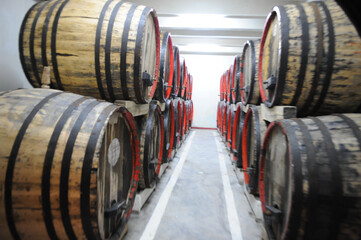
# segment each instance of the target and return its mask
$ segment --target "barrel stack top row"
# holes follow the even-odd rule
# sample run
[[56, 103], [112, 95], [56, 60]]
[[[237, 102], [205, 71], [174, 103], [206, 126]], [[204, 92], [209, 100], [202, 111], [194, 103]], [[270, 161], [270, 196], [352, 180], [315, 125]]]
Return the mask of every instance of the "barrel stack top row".
[[37, 3], [28, 11], [23, 21], [20, 32], [19, 43], [20, 58], [25, 75], [33, 87], [41, 87], [44, 67], [50, 67], [50, 87], [113, 102], [117, 100], [129, 100], [138, 103], [148, 103], [153, 99], [163, 102], [169, 98], [180, 97], [187, 100], [192, 99], [193, 77], [189, 72], [184, 58], [180, 57], [178, 46], [173, 46], [171, 36], [169, 32], [160, 33], [158, 20], [155, 10], [149, 7], [121, 1], [70, 0], [58, 1], [53, 0]]

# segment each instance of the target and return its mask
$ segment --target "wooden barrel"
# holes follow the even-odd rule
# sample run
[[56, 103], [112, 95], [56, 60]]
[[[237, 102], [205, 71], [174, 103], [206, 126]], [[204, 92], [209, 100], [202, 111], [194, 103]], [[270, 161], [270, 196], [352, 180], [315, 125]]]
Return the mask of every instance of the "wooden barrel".
[[288, 5], [275, 7], [268, 17], [262, 37], [260, 49], [259, 74], [260, 93], [263, 101], [268, 107], [279, 105], [292, 105], [297, 106], [299, 116], [316, 115], [338, 112], [361, 112], [361, 83], [360, 79], [361, 73], [361, 40], [355, 28], [343, 11], [334, 1], [317, 1], [294, 5]]
[[259, 160], [261, 149], [261, 145], [263, 141], [264, 135], [267, 129], [266, 123], [263, 119], [260, 111], [260, 107], [252, 106], [248, 110], [245, 116], [243, 128], [242, 133], [242, 158], [244, 173], [244, 178], [246, 186], [247, 191], [254, 195], [258, 195], [259, 164]]
[[172, 96], [174, 97], [178, 96], [179, 91], [180, 87], [180, 68], [181, 66], [179, 53], [179, 49], [177, 46], [173, 46], [174, 67], [173, 76], [173, 81]]
[[160, 69], [158, 83], [156, 91], [154, 97], [161, 102], [165, 102], [170, 97], [173, 86], [174, 59], [173, 54], [173, 48], [171, 36], [169, 32], [163, 32], [160, 36], [161, 41], [160, 64]]
[[219, 125], [220, 121], [220, 113], [221, 101], [219, 101], [217, 105], [217, 109], [216, 122], [217, 129], [219, 132], [220, 127], [220, 123]]
[[361, 233], [361, 185], [360, 181], [361, 171], [361, 114], [345, 114], [311, 118], [276, 121], [270, 124], [264, 139], [260, 161], [260, 168], [259, 189], [265, 221], [270, 238], [275, 239], [333, 239], [342, 240], [346, 239], [355, 240], [360, 239]]
[[163, 163], [169, 162], [172, 158], [172, 153], [174, 141], [175, 129], [175, 113], [173, 103], [170, 99], [168, 99], [165, 104], [165, 110], [163, 114], [164, 120], [164, 136], [163, 157]]
[[240, 80], [241, 59], [241, 56], [237, 55], [236, 55], [234, 59], [233, 68], [232, 73], [233, 71], [232, 78], [233, 85], [232, 90], [232, 101], [234, 104], [240, 102], [241, 100], [241, 94], [240, 83], [239, 78]]
[[351, 0], [336, 0], [336, 2], [340, 5], [352, 22], [356, 28], [358, 32], [360, 37], [361, 37], [361, 17], [359, 13], [359, 7], [356, 7], [355, 2]]
[[258, 74], [259, 54], [260, 44], [260, 40], [254, 40], [256, 41], [248, 40], [244, 45], [242, 55], [242, 60], [240, 72], [241, 74], [240, 80], [241, 94], [241, 100], [243, 104], [250, 104], [259, 105], [261, 99], [259, 89]]
[[191, 100], [188, 100], [185, 102], [187, 111], [186, 124], [186, 131], [188, 134], [191, 128], [191, 124], [192, 112], [193, 104]]
[[229, 87], [228, 75], [228, 71], [227, 69], [224, 73], [224, 91], [223, 89], [224, 95], [224, 99], [227, 103], [228, 100], [228, 97], [227, 90]]
[[91, 98], [56, 90], [42, 89], [22, 89], [0, 94], [0, 168], [0, 239], [102, 239], [119, 236], [124, 230], [131, 212], [137, 188], [140, 165], [139, 158], [139, 145], [134, 118], [125, 108]]
[[188, 99], [191, 100], [192, 100], [193, 90], [193, 77], [194, 76], [190, 75], [190, 79], [189, 83], [190, 85], [189, 90], [189, 94]]
[[180, 142], [181, 130], [182, 109], [182, 105], [180, 100], [178, 98], [173, 101], [174, 111], [174, 119], [175, 131], [173, 143], [173, 151], [177, 151], [176, 150], [179, 146]]
[[24, 19], [21, 27], [19, 41], [20, 59], [26, 76], [33, 87], [41, 87], [41, 75], [45, 66], [49, 66], [51, 70], [51, 88], [59, 89], [110, 101], [119, 100], [133, 100], [139, 103], [146, 103], [151, 100], [156, 89], [159, 72], [160, 50], [159, 27], [158, 21], [155, 11], [151, 8], [117, 0], [113, 1], [83, 0], [56, 0], [52, 1], [41, 1], [29, 10]]
[[186, 72], [187, 72], [186, 67], [186, 63], [184, 58], [182, 56], [180, 59], [180, 87], [178, 95], [178, 97], [183, 98], [183, 96], [185, 89], [187, 75]]
[[190, 129], [192, 127], [193, 123], [193, 117], [194, 109], [193, 102], [194, 101], [190, 100], [190, 116], [189, 120], [190, 124], [189, 122]]
[[190, 88], [191, 87], [190, 84], [191, 78], [191, 74], [189, 73], [188, 72], [187, 83], [185, 97], [186, 100], [189, 100]]
[[224, 91], [225, 87], [225, 74], [222, 74], [221, 78], [220, 79], [220, 99], [221, 101], [225, 100], [225, 95]]
[[228, 69], [226, 75], [227, 73], [227, 87], [226, 91], [227, 97], [226, 95], [227, 99], [227, 102], [230, 103], [232, 102], [232, 96], [231, 91], [232, 85], [232, 81], [231, 77], [232, 73], [232, 69], [233, 69], [231, 65]]
[[181, 140], [184, 140], [186, 136], [186, 124], [187, 114], [186, 101], [182, 100], [182, 121], [181, 136]]
[[222, 113], [222, 133], [223, 139], [226, 139], [227, 133], [227, 116], [229, 105], [228, 101], [227, 103], [226, 101], [225, 103], [222, 110], [223, 110]]
[[220, 101], [218, 104], [217, 113], [217, 127], [220, 133], [222, 132], [222, 113], [223, 109], [224, 101]]
[[228, 109], [227, 116], [227, 145], [228, 149], [232, 149], [232, 140], [233, 124], [235, 113], [235, 112], [231, 104], [230, 104]]
[[233, 130], [232, 137], [232, 151], [234, 156], [233, 160], [235, 161], [238, 168], [242, 168], [243, 167], [242, 158], [242, 134], [244, 121], [245, 117], [245, 113], [243, 110], [243, 106], [241, 103], [237, 103], [233, 124], [233, 127], [232, 132]]
[[140, 145], [140, 165], [141, 165], [139, 181], [139, 189], [149, 188], [153, 187], [158, 176], [162, 162], [164, 141], [164, 122], [160, 107], [159, 107], [155, 101], [149, 104], [149, 113], [146, 115], [141, 117], [141, 123], [139, 127]]

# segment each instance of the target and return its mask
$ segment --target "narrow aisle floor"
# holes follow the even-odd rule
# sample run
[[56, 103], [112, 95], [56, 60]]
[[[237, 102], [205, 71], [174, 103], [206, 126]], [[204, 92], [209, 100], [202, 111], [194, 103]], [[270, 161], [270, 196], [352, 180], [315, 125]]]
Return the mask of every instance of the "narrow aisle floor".
[[176, 157], [171, 163], [159, 182], [157, 187], [148, 201], [144, 206], [140, 213], [132, 213], [129, 223], [129, 230], [124, 240], [147, 239], [167, 240], [172, 239], [241, 239], [250, 240], [261, 239], [261, 232], [260, 223], [255, 222], [247, 200], [232, 168], [230, 158], [223, 143], [215, 130], [192, 130], [178, 152]]

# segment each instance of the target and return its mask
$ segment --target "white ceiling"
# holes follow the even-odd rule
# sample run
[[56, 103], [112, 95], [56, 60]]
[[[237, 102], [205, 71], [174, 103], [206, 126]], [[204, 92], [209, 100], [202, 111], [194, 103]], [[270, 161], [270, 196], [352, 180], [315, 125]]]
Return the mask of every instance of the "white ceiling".
[[169, 31], [172, 35], [173, 43], [179, 46], [181, 54], [201, 54], [224, 55], [233, 55], [238, 54], [242, 51], [243, 45], [247, 40], [260, 38], [267, 15], [271, 11], [273, 6], [295, 3], [305, 2], [305, 0], [201, 0], [184, 0], [180, 1], [166, 0], [130, 0], [132, 2], [149, 6], [155, 9], [159, 19], [160, 27], [162, 31]]

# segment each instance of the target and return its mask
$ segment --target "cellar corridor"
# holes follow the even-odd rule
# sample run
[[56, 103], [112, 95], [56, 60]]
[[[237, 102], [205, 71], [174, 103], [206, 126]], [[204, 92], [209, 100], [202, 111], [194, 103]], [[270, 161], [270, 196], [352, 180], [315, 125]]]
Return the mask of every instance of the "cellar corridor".
[[133, 212], [130, 218], [128, 232], [124, 239], [129, 240], [141, 239], [146, 240], [154, 239], [161, 240], [176, 239], [181, 240], [198, 239], [196, 240], [208, 239], [226, 240], [233, 239], [261, 239], [261, 224], [256, 222], [251, 216], [252, 212], [243, 191], [243, 187], [239, 184], [226, 149], [217, 131], [213, 130], [192, 130], [159, 182], [157, 187], [140, 213]]

